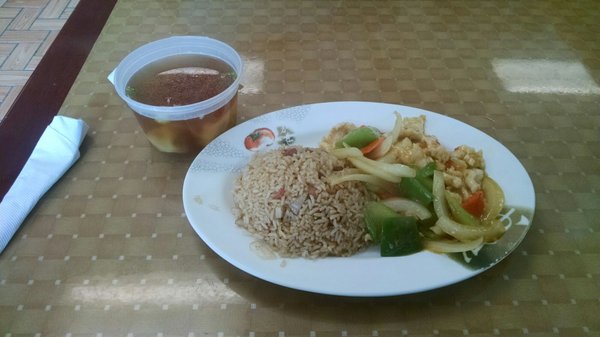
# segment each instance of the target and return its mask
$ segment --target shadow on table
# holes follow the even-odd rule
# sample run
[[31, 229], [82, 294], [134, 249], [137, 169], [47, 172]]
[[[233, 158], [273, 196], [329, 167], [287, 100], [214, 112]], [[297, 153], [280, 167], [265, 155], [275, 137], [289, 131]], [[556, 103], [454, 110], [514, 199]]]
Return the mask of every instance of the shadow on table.
[[[492, 302], [508, 301], [506, 295], [502, 295], [509, 278], [506, 274], [508, 266], [514, 262], [518, 264], [528, 263], [526, 259], [521, 259], [514, 254], [487, 271], [468, 280], [441, 288], [414, 294], [384, 297], [351, 297], [317, 294], [283, 287], [257, 278], [230, 266], [226, 261], [219, 258], [206, 259], [215, 275], [221, 279], [228, 279], [227, 286], [254, 307], [269, 311], [270, 315], [281, 318], [283, 326], [289, 326], [290, 322], [308, 322], [318, 330], [333, 328], [336, 323], [343, 322], [348, 326], [357, 329], [373, 327], [374, 323], [384, 329], [387, 322], [396, 324], [402, 322], [409, 324], [411, 331], [415, 331], [415, 327], [410, 324], [417, 324], [426, 331], [431, 331], [431, 327], [422, 326], [427, 320], [436, 318], [446, 320], [454, 318], [459, 320], [462, 327], [465, 313], [476, 319], [477, 315], [484, 315], [481, 309]], [[513, 268], [521, 268], [524, 266], [518, 265]]]

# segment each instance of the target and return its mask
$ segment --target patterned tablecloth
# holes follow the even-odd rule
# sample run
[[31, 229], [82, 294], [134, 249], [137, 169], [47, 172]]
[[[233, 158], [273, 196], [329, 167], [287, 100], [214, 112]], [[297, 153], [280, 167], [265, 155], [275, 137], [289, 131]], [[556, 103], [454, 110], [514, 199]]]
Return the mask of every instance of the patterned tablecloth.
[[[600, 307], [600, 2], [516, 1], [263, 1], [123, 0], [118, 3], [63, 106], [61, 114], [84, 119], [91, 127], [78, 163], [45, 195], [0, 258], [0, 334], [4, 336], [401, 336], [600, 336]], [[411, 295], [377, 298], [352, 298], [313, 294], [271, 284], [236, 269], [209, 249], [191, 228], [182, 206], [182, 183], [193, 156], [161, 154], [150, 146], [127, 106], [118, 97], [105, 77], [126, 54], [143, 43], [173, 35], [207, 35], [227, 42], [241, 53], [246, 67], [239, 102], [239, 122], [285, 107], [318, 102], [355, 100], [394, 103], [423, 108], [461, 120], [497, 139], [515, 154], [527, 170], [535, 186], [536, 208], [532, 226], [524, 241], [509, 257], [481, 275], [448, 287]]]

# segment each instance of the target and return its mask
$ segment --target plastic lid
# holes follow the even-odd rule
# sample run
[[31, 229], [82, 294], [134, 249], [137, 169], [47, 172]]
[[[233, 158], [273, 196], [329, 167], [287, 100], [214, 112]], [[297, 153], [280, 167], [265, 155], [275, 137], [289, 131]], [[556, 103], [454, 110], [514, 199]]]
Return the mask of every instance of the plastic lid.
[[[117, 93], [128, 105], [134, 111], [144, 116], [158, 120], [185, 120], [195, 118], [200, 118], [222, 107], [229, 102], [238, 91], [240, 79], [243, 69], [243, 64], [240, 56], [234, 49], [225, 43], [208, 37], [196, 36], [176, 36], [155, 41], [144, 45], [136, 49], [124, 58], [108, 77], [109, 81], [113, 84]], [[133, 75], [148, 64], [167, 57], [188, 54], [204, 55], [219, 59], [230, 65], [237, 75], [233, 83], [222, 92], [206, 100], [188, 105], [176, 106], [154, 106], [137, 102], [126, 95], [126, 85]]]

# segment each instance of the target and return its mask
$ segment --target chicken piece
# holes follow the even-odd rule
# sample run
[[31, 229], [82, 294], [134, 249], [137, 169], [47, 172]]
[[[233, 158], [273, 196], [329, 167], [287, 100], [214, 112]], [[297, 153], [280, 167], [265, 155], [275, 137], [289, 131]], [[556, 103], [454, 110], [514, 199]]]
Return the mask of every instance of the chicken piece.
[[356, 128], [355, 124], [349, 123], [341, 123], [336, 126], [322, 139], [319, 146], [327, 151], [331, 151], [336, 148], [336, 143], [340, 140], [350, 131]]
[[418, 143], [413, 143], [409, 138], [405, 138], [393, 145], [386, 155], [378, 160], [380, 161], [390, 163], [399, 163], [412, 166], [420, 167], [424, 166], [432, 160], [427, 156], [425, 152]]
[[446, 186], [455, 191], [459, 191], [463, 185], [463, 182], [461, 178], [451, 174], [447, 172], [444, 172], [444, 181]]
[[469, 195], [481, 189], [482, 187], [482, 183], [484, 176], [484, 171], [480, 169], [471, 169], [466, 171], [465, 178], [465, 183], [469, 190]]
[[425, 153], [439, 163], [443, 163], [447, 162], [450, 158], [450, 153], [441, 145], [436, 137], [428, 135], [424, 135], [421, 140], [419, 144], [424, 149]]
[[400, 133], [400, 138], [407, 137], [414, 141], [419, 141], [423, 138], [424, 134], [424, 128], [426, 119], [424, 115], [410, 118], [403, 118], [403, 127]]
[[[463, 200], [465, 199], [478, 190], [480, 190], [484, 175], [484, 171], [476, 168], [466, 168], [466, 166], [458, 168], [455, 166], [448, 167], [444, 173], [444, 178], [446, 185], [450, 190], [459, 194]], [[459, 161], [462, 165], [466, 165], [464, 161]]]
[[473, 168], [484, 169], [485, 167], [482, 151], [477, 151], [471, 147], [464, 145], [460, 145], [451, 153], [451, 157], [456, 160], [462, 161], [467, 164], [467, 168]]

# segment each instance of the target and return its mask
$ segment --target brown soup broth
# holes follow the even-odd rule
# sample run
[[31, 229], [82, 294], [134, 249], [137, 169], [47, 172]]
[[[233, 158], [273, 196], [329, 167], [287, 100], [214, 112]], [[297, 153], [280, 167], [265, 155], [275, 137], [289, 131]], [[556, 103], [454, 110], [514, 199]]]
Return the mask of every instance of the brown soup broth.
[[141, 103], [157, 106], [173, 106], [193, 104], [210, 98], [222, 92], [233, 83], [237, 75], [232, 67], [222, 60], [204, 55], [176, 55], [159, 60], [149, 64], [134, 74], [127, 84], [126, 89], [127, 96]]
[[[208, 99], [222, 92], [235, 81], [236, 75], [232, 67], [223, 61], [212, 57], [201, 55], [178, 55], [156, 61], [143, 68], [132, 76], [126, 87], [127, 95], [138, 102], [156, 106], [172, 106], [192, 104]], [[237, 94], [221, 108], [202, 117], [176, 121], [149, 118], [134, 112], [134, 114], [149, 141], [158, 149], [164, 152], [183, 153], [198, 152], [216, 137], [236, 124], [237, 114]]]
[[237, 93], [229, 102], [219, 109], [201, 118], [194, 118], [186, 120], [176, 121], [161, 121], [146, 117], [137, 113], [134, 114], [149, 141], [158, 149], [163, 152], [184, 153], [198, 152], [220, 134], [234, 126], [235, 126], [237, 118]]

